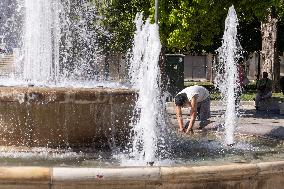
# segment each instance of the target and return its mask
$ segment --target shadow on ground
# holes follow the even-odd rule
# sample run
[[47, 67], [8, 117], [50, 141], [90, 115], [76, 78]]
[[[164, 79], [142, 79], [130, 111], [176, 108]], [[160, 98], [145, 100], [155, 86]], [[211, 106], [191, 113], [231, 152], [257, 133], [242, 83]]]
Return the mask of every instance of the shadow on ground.
[[[283, 119], [284, 121], [284, 115], [279, 114], [279, 111], [272, 110], [270, 111], [257, 111], [254, 109], [243, 109], [239, 111], [241, 112], [240, 113], [241, 117], [251, 118], [264, 119], [272, 119], [270, 118], [277, 119]], [[214, 110], [216, 111], [211, 111], [212, 118], [213, 117], [214, 117], [222, 115], [226, 112], [222, 110]]]
[[284, 127], [277, 127], [277, 128], [270, 130], [272, 131], [264, 135], [265, 136], [270, 138], [274, 138], [282, 140], [284, 140]]

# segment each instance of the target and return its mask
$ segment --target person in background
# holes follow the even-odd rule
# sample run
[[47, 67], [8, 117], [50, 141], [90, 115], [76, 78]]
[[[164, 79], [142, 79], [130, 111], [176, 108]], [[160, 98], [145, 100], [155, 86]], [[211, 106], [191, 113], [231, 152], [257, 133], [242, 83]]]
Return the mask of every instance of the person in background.
[[[185, 88], [176, 95], [174, 100], [175, 102], [175, 106], [176, 114], [180, 132], [191, 133], [193, 133], [193, 127], [196, 120], [197, 114], [198, 112], [199, 114], [199, 121], [200, 119], [199, 129], [201, 129], [205, 127], [209, 122], [210, 114], [210, 98], [209, 91], [205, 88], [201, 86], [193, 86]], [[190, 108], [190, 120], [185, 126], [183, 120], [182, 115], [182, 107], [186, 107]]]
[[236, 99], [235, 103], [238, 110], [240, 104], [241, 98], [242, 93], [244, 88], [245, 83], [244, 82], [245, 75], [243, 67], [242, 62], [239, 62], [237, 69], [238, 73], [238, 83], [239, 81], [238, 85], [239, 84], [237, 88], [236, 95]]
[[284, 77], [283, 75], [280, 79], [280, 85], [283, 96], [284, 94]]
[[255, 99], [255, 107], [257, 111], [259, 107], [259, 102], [262, 100], [272, 97], [272, 81], [268, 78], [268, 74], [267, 72], [263, 72], [263, 78], [259, 80], [258, 79], [256, 83], [257, 91]]

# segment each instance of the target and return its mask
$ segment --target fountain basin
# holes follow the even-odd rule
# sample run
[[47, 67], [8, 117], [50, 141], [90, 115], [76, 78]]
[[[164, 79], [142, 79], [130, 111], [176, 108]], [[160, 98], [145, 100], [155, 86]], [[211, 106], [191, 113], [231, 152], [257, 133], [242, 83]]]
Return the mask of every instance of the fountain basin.
[[89, 145], [103, 147], [115, 142], [118, 146], [126, 142], [129, 132], [129, 121], [131, 117], [135, 100], [135, 91], [124, 89], [96, 88], [94, 89], [76, 88], [49, 88], [27, 87], [0, 87], [0, 146], [26, 146], [35, 147], [80, 146], [85, 146]]
[[0, 167], [0, 182], [2, 186], [12, 188], [56, 188], [67, 189], [83, 188], [87, 189], [103, 188], [116, 189], [122, 188], [124, 189], [143, 188], [176, 189], [174, 188], [184, 189], [182, 188], [191, 189], [215, 188], [222, 189], [244, 189], [248, 188], [255, 189], [277, 189], [282, 188], [284, 181], [284, 161], [267, 162], [252, 164], [232, 164], [216, 166], [182, 167], [133, 167], [111, 168], [72, 168], [68, 167], [64, 168], [52, 167]]

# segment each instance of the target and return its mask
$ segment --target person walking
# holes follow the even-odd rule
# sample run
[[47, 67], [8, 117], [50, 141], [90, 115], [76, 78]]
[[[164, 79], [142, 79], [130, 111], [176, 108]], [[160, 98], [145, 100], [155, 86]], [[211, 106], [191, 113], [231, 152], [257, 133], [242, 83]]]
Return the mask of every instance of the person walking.
[[257, 91], [255, 99], [255, 106], [256, 110], [258, 110], [260, 101], [265, 99], [273, 97], [272, 96], [272, 81], [268, 78], [268, 74], [267, 72], [263, 72], [263, 78], [259, 80], [258, 79], [256, 83], [257, 89]]

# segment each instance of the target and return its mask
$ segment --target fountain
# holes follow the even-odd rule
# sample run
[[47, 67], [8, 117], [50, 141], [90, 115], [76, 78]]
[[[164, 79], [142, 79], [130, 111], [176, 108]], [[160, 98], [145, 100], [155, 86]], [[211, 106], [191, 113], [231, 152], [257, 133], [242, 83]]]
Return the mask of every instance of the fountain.
[[97, 10], [88, 0], [84, 0], [79, 2], [48, 0], [50, 1], [41, 0], [37, 1], [29, 0], [18, 0], [14, 2], [10, 2], [9, 6], [3, 4], [2, 8], [4, 13], [9, 12], [9, 16], [5, 15], [2, 17], [1, 38], [3, 49], [8, 53], [12, 53], [14, 57], [13, 65], [14, 69], [7, 75], [1, 77], [1, 85], [10, 86], [8, 85], [35, 86], [64, 87], [68, 86], [73, 87], [87, 87], [92, 88], [95, 86], [106, 86], [118, 88], [122, 86], [117, 82], [105, 82], [105, 70], [102, 66], [105, 60], [105, 57], [97, 45], [96, 31], [101, 29], [96, 23], [100, 18], [97, 15]]
[[220, 90], [224, 103], [226, 107], [225, 116], [225, 140], [228, 145], [232, 145], [234, 142], [234, 135], [235, 127], [237, 123], [236, 101], [237, 95], [239, 95], [240, 86], [238, 70], [237, 64], [240, 57], [241, 46], [237, 38], [237, 31], [238, 21], [237, 16], [235, 10], [232, 5], [229, 9], [228, 15], [226, 19], [225, 26], [225, 31], [223, 37], [223, 41], [222, 45], [218, 50], [218, 58], [217, 73], [214, 81], [216, 87]]
[[18, 0], [16, 1], [1, 1], [1, 20], [0, 39], [3, 51], [13, 57], [9, 62], [3, 62], [12, 68], [6, 73], [0, 75], [0, 83], [1, 87], [0, 102], [1, 100], [0, 115], [1, 128], [0, 145], [11, 145], [36, 147], [81, 146], [88, 145], [103, 146], [120, 145], [126, 140], [128, 127], [135, 92], [118, 82], [105, 81], [105, 70], [99, 65], [104, 65], [104, 57], [97, 45], [95, 31], [100, 27], [95, 25], [97, 18], [96, 9], [88, 0], [78, 1], [38, 0]]
[[136, 165], [145, 165], [145, 162], [152, 164], [157, 161], [156, 156], [159, 151], [161, 151], [161, 146], [164, 146], [162, 133], [165, 129], [164, 111], [163, 102], [161, 95], [161, 84], [160, 69], [158, 63], [161, 50], [161, 46], [159, 36], [159, 28], [157, 24], [150, 24], [149, 18], [143, 25], [143, 16], [140, 12], [136, 17], [135, 21], [137, 29], [134, 37], [133, 56], [131, 62], [130, 71], [131, 82], [134, 88], [137, 88], [138, 92], [138, 97], [134, 111], [134, 116], [132, 120], [133, 134], [131, 155]]
[[[280, 188], [283, 184], [284, 165], [283, 161], [283, 140], [256, 140], [250, 137], [245, 141], [243, 135], [233, 135], [236, 118], [231, 119], [234, 124], [226, 126], [229, 130], [226, 134], [226, 144], [236, 143], [231, 148], [223, 144], [223, 135], [217, 132], [196, 134], [196, 136], [180, 136], [175, 132], [164, 118], [164, 103], [160, 89], [160, 77], [158, 61], [161, 46], [159, 38], [157, 25], [142, 21], [142, 14], [138, 14], [135, 22], [137, 29], [135, 37], [130, 75], [133, 89], [113, 83], [100, 88], [103, 82], [97, 74], [101, 57], [99, 49], [94, 48], [97, 52], [88, 54], [91, 50], [88, 45], [86, 50], [81, 44], [92, 44], [96, 41], [83, 41], [96, 34], [86, 29], [89, 16], [94, 7], [85, 6], [87, 1], [73, 2], [69, 1], [19, 0], [12, 9], [16, 10], [19, 15], [23, 15], [26, 11], [30, 11], [30, 18], [22, 20], [21, 16], [13, 15], [11, 20], [27, 24], [31, 27], [39, 22], [48, 21], [40, 26], [35, 26], [30, 32], [27, 27], [23, 35], [17, 35], [22, 32], [13, 32], [13, 42], [18, 49], [14, 64], [16, 69], [11, 73], [1, 78], [1, 84], [9, 87], [0, 87], [0, 157], [2, 166], [19, 166], [17, 167], [0, 167], [0, 179], [4, 185], [10, 188], [28, 187], [33, 188], [146, 188], [258, 188]], [[230, 88], [224, 87], [224, 95], [234, 109], [228, 108], [229, 115], [234, 116], [235, 105], [231, 99], [235, 93], [236, 75], [230, 75], [229, 80]], [[229, 45], [219, 53], [227, 63], [231, 63], [234, 71], [235, 41], [231, 40]], [[13, 26], [14, 22], [8, 22], [4, 27], [5, 34], [0, 36], [1, 41], [7, 41], [7, 28], [17, 31], [24, 28], [21, 24]], [[37, 32], [42, 27], [48, 29], [49, 33], [44, 37], [39, 36]], [[33, 44], [40, 45], [31, 38], [45, 41], [46, 46], [34, 48]], [[79, 43], [73, 44], [73, 36], [79, 36]], [[61, 26], [62, 16], [66, 22], [61, 29], [53, 26]], [[98, 54], [98, 60], [90, 57], [83, 59], [86, 55], [94, 56]], [[236, 16], [230, 7], [229, 16]], [[232, 24], [227, 31], [236, 31]], [[11, 51], [6, 44], [3, 48], [7, 51]], [[41, 12], [43, 17], [32, 15]], [[267, 153], [273, 157], [273, 162], [268, 158]], [[52, 9], [42, 10], [43, 5]], [[229, 44], [228, 38], [224, 37], [224, 42]], [[75, 55], [69, 51], [76, 48]], [[147, 163], [151, 164], [155, 166], [145, 167]], [[5, 1], [0, 1], [1, 9]], [[51, 61], [47, 67], [45, 60]], [[89, 68], [90, 63], [95, 70]], [[42, 71], [48, 69], [48, 74]], [[41, 68], [34, 68], [39, 64]], [[36, 73], [29, 73], [32, 69]], [[26, 67], [25, 62], [31, 67]], [[74, 14], [74, 17], [67, 17]], [[46, 52], [45, 47], [50, 51]]]

